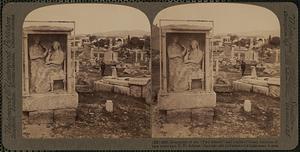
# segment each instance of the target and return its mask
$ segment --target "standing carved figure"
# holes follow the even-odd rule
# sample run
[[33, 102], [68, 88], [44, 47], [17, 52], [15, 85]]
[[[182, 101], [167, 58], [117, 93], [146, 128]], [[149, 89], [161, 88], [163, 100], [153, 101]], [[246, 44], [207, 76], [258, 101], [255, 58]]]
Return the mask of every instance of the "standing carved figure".
[[169, 61], [169, 84], [168, 91], [174, 91], [179, 72], [178, 69], [181, 66], [183, 62], [183, 57], [186, 52], [183, 46], [181, 46], [178, 42], [178, 37], [174, 37], [172, 42], [167, 48], [168, 57]]
[[30, 91], [34, 93], [36, 92], [37, 85], [36, 82], [38, 76], [38, 72], [40, 68], [44, 66], [45, 62], [45, 57], [46, 57], [48, 52], [46, 50], [40, 43], [40, 39], [38, 37], [34, 39], [34, 43], [29, 49], [30, 66], [30, 71], [31, 77], [30, 82]]

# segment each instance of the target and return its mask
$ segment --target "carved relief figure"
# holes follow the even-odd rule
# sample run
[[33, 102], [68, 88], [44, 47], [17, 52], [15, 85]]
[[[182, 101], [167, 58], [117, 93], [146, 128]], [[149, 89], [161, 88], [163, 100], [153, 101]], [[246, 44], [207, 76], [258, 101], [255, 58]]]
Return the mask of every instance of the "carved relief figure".
[[173, 37], [173, 41], [172, 42], [167, 48], [169, 63], [169, 84], [168, 91], [174, 91], [175, 89], [175, 82], [177, 81], [179, 73], [178, 68], [183, 62], [183, 57], [186, 52], [185, 51], [184, 47], [178, 43], [178, 37]]
[[47, 55], [48, 51], [46, 51], [45, 47], [44, 47], [40, 44], [40, 40], [38, 37], [34, 39], [34, 43], [29, 49], [29, 55], [31, 67], [30, 70], [31, 76], [30, 83], [31, 81], [30, 90], [32, 92], [36, 92], [36, 90], [37, 84], [36, 86], [36, 81], [38, 74], [39, 69], [44, 66], [45, 62], [45, 58]]
[[61, 46], [59, 42], [58, 41], [54, 41], [52, 47], [52, 48], [49, 52], [48, 56], [46, 57], [46, 61], [44, 67], [39, 69], [38, 72], [38, 76], [36, 82], [36, 92], [41, 93], [50, 91], [51, 87], [50, 85], [52, 82], [51, 77], [53, 77], [55, 75], [64, 75], [63, 66], [65, 55], [61, 48]]
[[203, 57], [203, 52], [204, 51], [200, 50], [198, 41], [194, 40], [191, 41], [190, 49], [188, 49], [186, 55], [184, 56], [184, 60], [182, 65], [180, 66], [178, 79], [177, 79], [175, 87], [175, 91], [180, 91], [191, 90], [192, 78], [192, 77], [196, 75], [198, 78], [200, 74], [200, 77], [203, 76], [203, 71], [201, 68], [201, 64]]

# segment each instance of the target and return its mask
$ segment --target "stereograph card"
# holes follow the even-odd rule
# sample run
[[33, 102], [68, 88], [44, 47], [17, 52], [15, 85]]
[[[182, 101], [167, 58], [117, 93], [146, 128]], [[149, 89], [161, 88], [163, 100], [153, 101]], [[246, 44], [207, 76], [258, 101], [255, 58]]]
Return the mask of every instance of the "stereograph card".
[[296, 1], [287, 2], [197, 1], [159, 1], [155, 2], [141, 1], [46, 1], [35, 2], [3, 1], [2, 6], [2, 69], [1, 73], [2, 81], [2, 137], [1, 150], [177, 150], [294, 150], [298, 145], [298, 7]]

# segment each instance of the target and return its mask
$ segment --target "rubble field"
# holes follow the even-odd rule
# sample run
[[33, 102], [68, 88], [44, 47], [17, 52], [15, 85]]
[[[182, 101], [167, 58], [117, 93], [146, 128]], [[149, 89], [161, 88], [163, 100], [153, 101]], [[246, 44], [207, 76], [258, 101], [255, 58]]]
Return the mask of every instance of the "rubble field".
[[[247, 138], [266, 137], [270, 137], [279, 136], [280, 132], [280, 99], [266, 96], [260, 94], [244, 92], [235, 92], [231, 93], [217, 93], [217, 104], [214, 110], [215, 115], [214, 116], [212, 125], [200, 126], [194, 126], [190, 123], [180, 124], [169, 122], [162, 118], [157, 109], [157, 107], [153, 107], [152, 128], [152, 136], [155, 138], [163, 137], [190, 138], [196, 137], [203, 138]], [[252, 104], [252, 108], [251, 112], [245, 112], [243, 107], [244, 100], [251, 100]]]
[[[79, 106], [77, 110], [77, 117], [75, 123], [70, 125], [47, 124], [33, 125], [27, 124], [23, 124], [23, 135], [28, 138], [147, 138], [151, 137], [150, 118], [150, 106], [148, 105], [138, 98], [135, 98], [111, 93], [107, 92], [102, 92], [96, 93], [90, 92], [92, 93], [79, 93]], [[113, 101], [114, 111], [110, 113], [105, 110], [105, 103], [108, 99]], [[37, 129], [42, 130], [37, 133], [35, 130]]]

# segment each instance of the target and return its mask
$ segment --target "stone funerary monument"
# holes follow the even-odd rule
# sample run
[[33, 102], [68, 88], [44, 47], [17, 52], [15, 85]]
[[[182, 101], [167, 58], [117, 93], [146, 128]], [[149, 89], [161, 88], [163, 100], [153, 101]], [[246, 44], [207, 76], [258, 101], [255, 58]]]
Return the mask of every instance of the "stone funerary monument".
[[205, 25], [200, 25], [188, 24], [198, 22], [202, 24], [203, 21], [190, 21], [174, 20], [176, 21], [183, 22], [183, 24], [170, 24], [163, 26], [161, 24], [171, 20], [160, 20], [160, 87], [158, 98], [158, 108], [162, 111], [167, 111], [167, 118], [171, 119], [175, 112], [177, 116], [179, 111], [185, 113], [180, 116], [195, 119], [203, 118], [211, 120], [214, 113], [213, 107], [216, 107], [216, 95], [213, 89], [213, 66], [211, 44], [210, 40], [212, 36], [213, 22], [209, 21], [204, 21]]
[[23, 118], [30, 123], [71, 123], [75, 121], [76, 113], [76, 109], [78, 105], [78, 95], [75, 89], [75, 69], [74, 64], [75, 59], [72, 55], [71, 49], [69, 45], [70, 37], [74, 28], [53, 26], [29, 26], [23, 28], [23, 66], [22, 81], [23, 89], [22, 87], [23, 101]]

